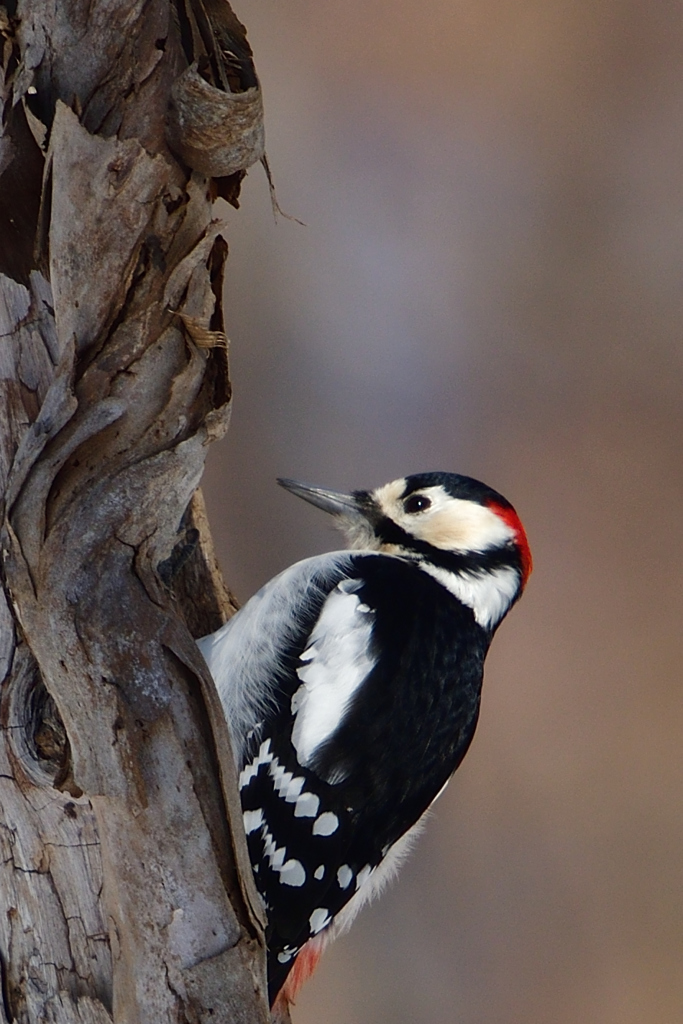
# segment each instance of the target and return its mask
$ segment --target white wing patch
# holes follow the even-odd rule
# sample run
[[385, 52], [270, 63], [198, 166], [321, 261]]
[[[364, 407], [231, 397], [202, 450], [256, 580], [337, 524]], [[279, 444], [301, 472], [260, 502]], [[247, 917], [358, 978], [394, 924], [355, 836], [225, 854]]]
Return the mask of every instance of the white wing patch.
[[297, 671], [301, 685], [293, 695], [291, 705], [294, 721], [292, 741], [300, 763], [308, 768], [320, 746], [334, 734], [341, 722], [354, 694], [368, 676], [377, 661], [371, 650], [371, 642], [374, 616], [370, 608], [361, 601], [356, 592], [362, 584], [357, 580], [343, 580], [329, 595], [310, 637], [308, 646], [301, 656], [301, 664]]
[[289, 667], [284, 660], [284, 653], [297, 636], [303, 615], [342, 576], [352, 570], [352, 556], [347, 552], [335, 552], [298, 562], [273, 579], [246, 603], [244, 607], [216, 632], [197, 641], [215, 682], [231, 732], [233, 751], [238, 767], [242, 768], [247, 739], [262, 723], [275, 699], [279, 686], [287, 679]]

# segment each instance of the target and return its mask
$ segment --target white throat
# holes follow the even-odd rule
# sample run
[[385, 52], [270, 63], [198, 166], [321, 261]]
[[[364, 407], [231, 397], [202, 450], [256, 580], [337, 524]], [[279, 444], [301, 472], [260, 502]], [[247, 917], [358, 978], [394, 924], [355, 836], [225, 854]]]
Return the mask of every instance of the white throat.
[[472, 609], [476, 622], [485, 629], [493, 629], [503, 618], [518, 592], [520, 581], [518, 572], [514, 568], [504, 567], [480, 574], [466, 573], [459, 574], [434, 565], [424, 560], [419, 560], [416, 564], [440, 583], [464, 604]]

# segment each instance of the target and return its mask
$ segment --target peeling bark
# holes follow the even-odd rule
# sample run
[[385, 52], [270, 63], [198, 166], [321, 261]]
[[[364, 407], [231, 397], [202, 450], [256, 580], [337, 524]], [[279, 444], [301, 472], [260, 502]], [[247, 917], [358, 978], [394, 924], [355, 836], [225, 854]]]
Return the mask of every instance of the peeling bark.
[[[220, 292], [227, 247], [211, 204], [216, 193], [236, 195], [243, 171], [263, 154], [260, 94], [244, 30], [223, 0], [98, 0], [70, 3], [29, 0], [0, 9], [0, 461], [2, 573], [0, 611], [0, 1021], [100, 1024], [107, 1022], [266, 1022], [263, 914], [248, 862], [227, 730], [216, 693], [192, 638], [214, 629], [235, 609], [216, 564], [198, 484], [207, 446], [227, 429], [231, 399]], [[176, 84], [190, 73], [202, 79], [201, 94], [225, 110], [244, 94], [257, 111], [245, 134], [241, 113], [230, 164], [214, 132], [204, 145], [189, 103], [178, 125]]]

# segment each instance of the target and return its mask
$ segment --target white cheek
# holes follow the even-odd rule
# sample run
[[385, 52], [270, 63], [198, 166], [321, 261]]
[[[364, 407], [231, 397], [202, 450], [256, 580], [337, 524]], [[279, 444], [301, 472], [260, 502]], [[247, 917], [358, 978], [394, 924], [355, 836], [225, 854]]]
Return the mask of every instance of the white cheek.
[[428, 513], [422, 516], [404, 517], [402, 525], [416, 537], [442, 550], [483, 552], [488, 549], [503, 546], [515, 537], [513, 530], [491, 510], [473, 502], [451, 498], [440, 507], [436, 507], [432, 514]]

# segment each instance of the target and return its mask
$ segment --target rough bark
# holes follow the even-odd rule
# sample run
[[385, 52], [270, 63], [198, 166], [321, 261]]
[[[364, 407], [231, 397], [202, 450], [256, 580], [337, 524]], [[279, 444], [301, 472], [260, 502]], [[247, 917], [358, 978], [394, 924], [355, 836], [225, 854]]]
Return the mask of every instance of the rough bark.
[[218, 193], [234, 200], [245, 168], [263, 154], [260, 94], [244, 32], [224, 0], [29, 0], [0, 9], [0, 464], [2, 572], [0, 616], [0, 1023], [262, 1022], [266, 1020], [262, 910], [248, 864], [225, 721], [193, 637], [213, 629], [231, 612], [230, 599], [217, 570], [198, 486], [207, 445], [227, 428], [230, 394], [220, 295], [227, 245], [211, 204]]

